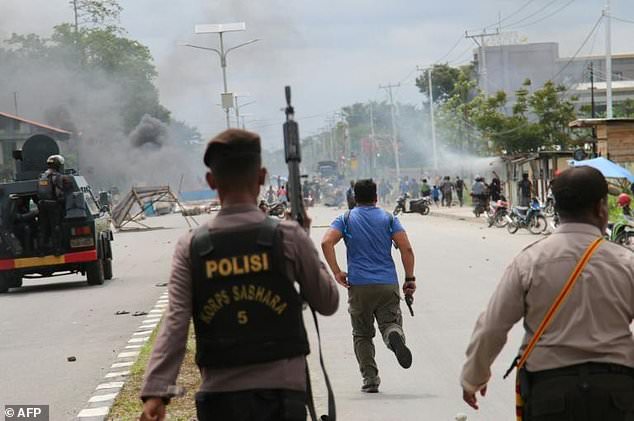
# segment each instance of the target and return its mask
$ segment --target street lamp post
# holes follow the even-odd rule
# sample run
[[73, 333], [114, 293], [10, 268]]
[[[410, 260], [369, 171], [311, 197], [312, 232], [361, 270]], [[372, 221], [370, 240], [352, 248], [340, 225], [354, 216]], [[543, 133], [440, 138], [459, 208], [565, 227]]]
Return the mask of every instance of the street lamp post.
[[195, 25], [195, 34], [204, 34], [215, 33], [219, 34], [220, 49], [206, 47], [188, 44], [183, 45], [188, 47], [211, 51], [219, 55], [223, 79], [223, 92], [221, 96], [221, 101], [222, 105], [225, 110], [227, 128], [231, 126], [230, 119], [230, 110], [233, 106], [234, 101], [232, 93], [228, 92], [227, 75], [227, 55], [232, 51], [242, 47], [259, 41], [259, 39], [254, 39], [232, 47], [225, 50], [223, 35], [226, 32], [234, 32], [246, 30], [246, 25], [243, 21], [238, 23], [220, 24], [211, 24]]

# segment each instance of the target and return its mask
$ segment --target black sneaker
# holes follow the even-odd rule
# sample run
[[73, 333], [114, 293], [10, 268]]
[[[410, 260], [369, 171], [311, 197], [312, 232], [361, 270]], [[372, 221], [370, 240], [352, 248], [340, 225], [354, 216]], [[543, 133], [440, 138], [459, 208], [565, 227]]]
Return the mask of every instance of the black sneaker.
[[379, 390], [380, 378], [377, 377], [373, 379], [364, 379], [364, 383], [362, 387], [361, 386], [361, 391], [365, 393], [378, 393]]
[[393, 332], [389, 334], [388, 339], [391, 349], [395, 354], [399, 363], [402, 367], [407, 369], [411, 366], [412, 362], [412, 356], [411, 351], [407, 348], [401, 335], [397, 332]]

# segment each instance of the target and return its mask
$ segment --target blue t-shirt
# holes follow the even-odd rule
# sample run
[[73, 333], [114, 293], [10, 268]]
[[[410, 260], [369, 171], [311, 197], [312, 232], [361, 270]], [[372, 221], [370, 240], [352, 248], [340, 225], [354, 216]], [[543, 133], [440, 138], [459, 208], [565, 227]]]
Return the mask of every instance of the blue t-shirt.
[[347, 230], [344, 230], [344, 224], [345, 214], [338, 217], [331, 223], [331, 228], [338, 230], [343, 234], [347, 249], [348, 282], [352, 285], [385, 284], [397, 284], [398, 280], [395, 265], [391, 255], [392, 239], [393, 235], [404, 230], [398, 218], [390, 216], [386, 211], [375, 206], [359, 206], [350, 211], [347, 223]]

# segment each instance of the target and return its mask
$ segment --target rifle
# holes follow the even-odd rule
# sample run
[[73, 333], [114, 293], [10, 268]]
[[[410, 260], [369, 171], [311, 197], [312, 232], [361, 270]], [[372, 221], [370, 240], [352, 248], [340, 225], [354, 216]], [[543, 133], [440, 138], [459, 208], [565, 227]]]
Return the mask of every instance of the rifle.
[[[301, 159], [300, 141], [299, 134], [298, 125], [294, 118], [294, 109], [291, 103], [291, 90], [290, 86], [285, 86], [285, 94], [287, 106], [285, 110], [286, 117], [286, 121], [283, 126], [285, 157], [289, 172], [287, 193], [291, 206], [291, 217], [295, 220], [303, 227], [306, 219], [306, 215], [301, 188], [301, 178], [299, 166]], [[334, 395], [325, 366], [322, 353], [321, 341], [317, 316], [314, 309], [310, 307], [317, 333], [319, 353], [319, 359], [327, 389], [328, 403], [328, 415], [324, 415], [319, 418], [320, 421], [336, 421], [336, 411]], [[309, 371], [306, 369], [307, 382], [308, 406], [310, 417], [312, 421], [317, 421], [317, 417], [313, 397]]]
[[294, 109], [291, 103], [291, 90], [290, 86], [285, 86], [285, 93], [287, 106], [285, 110], [286, 117], [286, 121], [283, 126], [285, 155], [285, 160], [287, 164], [289, 172], [287, 193], [291, 207], [291, 217], [295, 220], [303, 227], [306, 216], [301, 188], [301, 179], [300, 170], [301, 156], [299, 132], [297, 123], [294, 119]]

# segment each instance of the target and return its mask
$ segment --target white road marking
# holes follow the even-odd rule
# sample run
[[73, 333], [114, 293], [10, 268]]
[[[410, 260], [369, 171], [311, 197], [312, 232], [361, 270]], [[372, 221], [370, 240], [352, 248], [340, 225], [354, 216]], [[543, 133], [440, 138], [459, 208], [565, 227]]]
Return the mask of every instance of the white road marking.
[[161, 309], [154, 309], [149, 312], [150, 316], [152, 314], [159, 314], [159, 315], [163, 313], [165, 311]]
[[130, 374], [130, 371], [123, 371], [121, 372], [111, 372], [105, 375], [105, 378], [110, 378], [121, 377], [126, 376]]
[[104, 383], [97, 386], [96, 390], [122, 388], [124, 384], [124, 382], [110, 382], [108, 383]]
[[169, 302], [169, 300], [165, 299], [161, 299], [157, 301], [157, 304], [168, 304]]
[[138, 349], [142, 348], [142, 345], [129, 345], [124, 348], [126, 349]]
[[138, 331], [150, 330], [150, 331], [154, 330], [154, 328], [159, 324], [155, 323], [153, 324], [149, 324], [140, 326], [137, 330]]
[[111, 368], [121, 368], [133, 366], [134, 362], [123, 362], [121, 363], [115, 363], [111, 365]]
[[141, 353], [139, 352], [123, 352], [118, 355], [117, 358], [127, 358], [136, 357]]
[[97, 395], [96, 395], [90, 398], [88, 402], [90, 403], [101, 402], [107, 401], [114, 400], [118, 394], [119, 393], [109, 393], [111, 394]]
[[151, 331], [140, 331], [142, 332], [137, 332], [133, 333], [133, 336], [148, 336], [148, 338], [151, 334]]
[[128, 343], [141, 343], [146, 341], [150, 338], [148, 337], [144, 337], [146, 338], [133, 338], [128, 341]]
[[94, 417], [105, 416], [109, 413], [110, 409], [110, 407], [98, 407], [96, 408], [90, 408], [81, 410], [77, 416], [77, 417], [82, 418]]
[[141, 323], [144, 324], [152, 324], [156, 323], [160, 321], [160, 318], [148, 318]]

